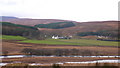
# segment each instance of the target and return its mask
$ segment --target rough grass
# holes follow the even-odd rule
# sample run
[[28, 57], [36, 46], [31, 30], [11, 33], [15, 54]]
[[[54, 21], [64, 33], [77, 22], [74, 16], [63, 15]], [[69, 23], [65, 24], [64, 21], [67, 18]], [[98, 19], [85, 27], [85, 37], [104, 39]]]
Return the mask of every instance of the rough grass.
[[49, 44], [62, 45], [84, 45], [82, 46], [87, 45], [91, 45], [104, 46], [118, 46], [118, 42], [108, 41], [92, 40], [82, 39], [69, 39], [71, 40], [59, 39], [56, 40], [52, 39], [48, 39], [46, 40], [26, 40], [20, 41], [18, 42], [31, 43], [44, 44]]
[[23, 63], [15, 63], [6, 65], [7, 66], [27, 66], [29, 64]]
[[2, 35], [2, 38], [0, 35], [0, 39], [7, 40], [25, 40], [27, 38], [20, 36], [16, 36], [6, 35]]

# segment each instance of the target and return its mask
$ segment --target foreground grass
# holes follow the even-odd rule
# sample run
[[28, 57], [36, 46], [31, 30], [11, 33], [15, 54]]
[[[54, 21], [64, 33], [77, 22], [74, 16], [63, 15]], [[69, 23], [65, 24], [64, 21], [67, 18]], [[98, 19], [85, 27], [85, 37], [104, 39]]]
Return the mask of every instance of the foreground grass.
[[91, 45], [104, 46], [118, 46], [118, 42], [108, 41], [92, 40], [82, 39], [71, 39], [67, 40], [63, 39], [56, 39], [58, 40], [52, 39], [49, 39], [45, 40], [26, 40], [20, 41], [18, 42], [31, 43], [44, 44], [49, 44], [62, 45], [81, 45], [82, 46], [87, 45]]
[[6, 35], [2, 35], [2, 38], [0, 35], [0, 39], [7, 40], [24, 40], [27, 39], [21, 36], [16, 36]]

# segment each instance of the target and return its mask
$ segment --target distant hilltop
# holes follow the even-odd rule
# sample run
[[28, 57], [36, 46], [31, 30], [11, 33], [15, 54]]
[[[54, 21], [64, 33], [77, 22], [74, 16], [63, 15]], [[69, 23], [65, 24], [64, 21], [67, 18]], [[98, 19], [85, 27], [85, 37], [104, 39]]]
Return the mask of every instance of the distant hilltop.
[[33, 26], [40, 24], [46, 24], [60, 22], [68, 22], [81, 23], [104, 23], [115, 22], [119, 22], [117, 21], [94, 21], [84, 22], [80, 22], [68, 20], [52, 19], [35, 19], [25, 18], [21, 18], [10, 16], [0, 16], [0, 21], [6, 22], [10, 22], [16, 24], [24, 25]]
[[[72, 22], [68, 20], [52, 19], [34, 19], [24, 18], [20, 18], [7, 16], [0, 16], [1, 20], [0, 18], [0, 21], [6, 22], [10, 22], [16, 24], [24, 25], [33, 26], [39, 24], [46, 24], [50, 23], [63, 22]], [[76, 21], [71, 21], [74, 22]]]
[[0, 16], [0, 21], [4, 20], [3, 21], [5, 20], [12, 19], [19, 19], [17, 17], [5, 16]]

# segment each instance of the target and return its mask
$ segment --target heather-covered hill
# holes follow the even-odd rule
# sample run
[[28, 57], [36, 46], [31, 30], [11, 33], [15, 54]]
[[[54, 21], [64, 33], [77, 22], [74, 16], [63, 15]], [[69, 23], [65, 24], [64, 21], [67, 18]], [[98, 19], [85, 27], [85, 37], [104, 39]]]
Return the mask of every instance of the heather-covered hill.
[[39, 30], [49, 31], [50, 32], [60, 32], [65, 35], [76, 35], [77, 33], [84, 32], [91, 32], [104, 31], [111, 31], [118, 32], [118, 21], [105, 21], [101, 22], [86, 22], [80, 23], [76, 23], [76, 26], [66, 28], [62, 29], [51, 29], [39, 28]]
[[[8, 21], [12, 23], [17, 24], [26, 25], [36, 27], [41, 31], [42, 31], [42, 33], [50, 37], [54, 35], [65, 36], [89, 36], [98, 35], [105, 36], [116, 37], [117, 39], [118, 35], [118, 31], [119, 31], [118, 29], [120, 21], [99, 21], [83, 22], [78, 22], [65, 20], [51, 19], [32, 19], [16, 18], [12, 17], [8, 19], [4, 19], [1, 21]], [[69, 25], [70, 23], [70, 27], [65, 25]], [[71, 25], [72, 22], [72, 27]]]
[[[50, 23], [63, 22], [68, 22], [70, 20], [65, 20], [55, 19], [36, 19], [22, 18], [11, 17], [5, 16], [1, 16], [0, 19], [0, 21], [5, 22], [11, 22], [11, 23], [23, 25], [34, 26], [38, 24], [46, 24]], [[75, 22], [74, 20], [73, 22]], [[70, 22], [71, 22], [72, 21], [70, 21]]]
[[109, 39], [117, 39], [119, 35], [118, 31], [119, 32], [120, 32], [118, 28], [119, 26], [118, 25], [120, 22], [116, 21], [105, 21], [101, 22], [90, 22], [76, 23], [76, 26], [66, 28], [60, 29], [51, 29], [43, 28], [39, 28], [39, 30], [44, 31], [51, 33], [57, 33], [64, 36], [80, 36], [78, 37], [83, 36], [81, 37], [86, 36], [102, 36], [109, 37]]

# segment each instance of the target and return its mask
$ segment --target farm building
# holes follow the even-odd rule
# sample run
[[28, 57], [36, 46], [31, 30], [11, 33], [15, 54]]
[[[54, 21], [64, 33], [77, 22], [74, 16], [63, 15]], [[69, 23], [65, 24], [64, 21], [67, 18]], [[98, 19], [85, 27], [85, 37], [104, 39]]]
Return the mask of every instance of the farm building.
[[71, 39], [71, 37], [62, 37], [56, 36], [52, 36], [52, 39]]

